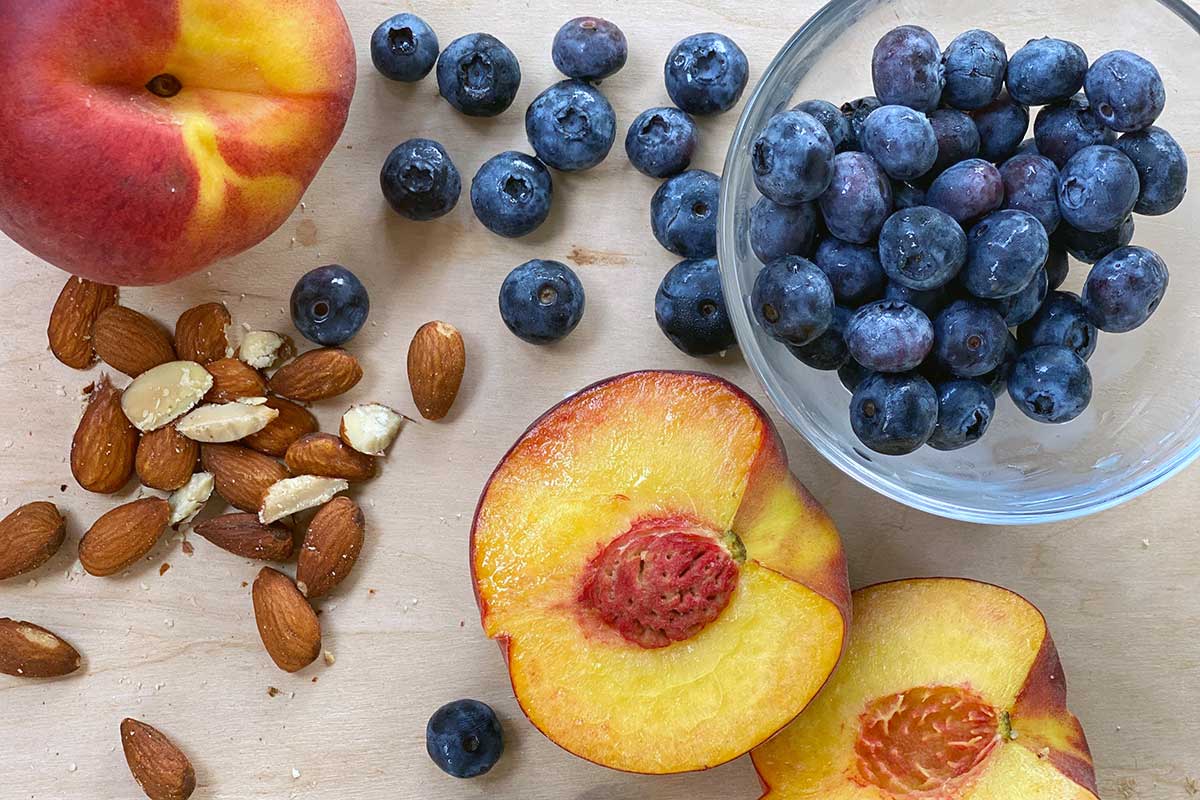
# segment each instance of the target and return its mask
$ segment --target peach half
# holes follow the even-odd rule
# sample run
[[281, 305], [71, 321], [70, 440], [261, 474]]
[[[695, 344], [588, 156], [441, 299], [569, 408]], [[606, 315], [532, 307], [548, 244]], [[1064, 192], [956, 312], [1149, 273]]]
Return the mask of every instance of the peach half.
[[788, 471], [786, 454], [770, 419], [752, 399], [724, 380], [693, 373], [641, 372], [610, 379], [584, 390], [549, 411], [522, 436], [496, 469], [481, 498], [472, 531], [472, 568], [484, 629], [504, 650], [516, 698], [531, 722], [562, 748], [598, 764], [631, 772], [660, 774], [706, 769], [737, 758], [778, 731], [804, 709], [833, 672], [841, 654], [850, 616], [845, 557], [837, 531], [823, 509]]
[[1041, 612], [1020, 596], [995, 586], [959, 579], [922, 579], [883, 584], [854, 592], [855, 619], [844, 659], [833, 678], [804, 714], [775, 738], [754, 751], [752, 758], [766, 789], [765, 800], [1098, 800], [1093, 764], [1083, 730], [1066, 706], [1066, 685], [1060, 660]]

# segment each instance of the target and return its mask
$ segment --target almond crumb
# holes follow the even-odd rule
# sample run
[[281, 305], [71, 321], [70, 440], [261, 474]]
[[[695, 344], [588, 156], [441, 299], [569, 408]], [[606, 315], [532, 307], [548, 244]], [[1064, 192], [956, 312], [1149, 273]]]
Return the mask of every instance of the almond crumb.
[[181, 544], [181, 548], [183, 553], [188, 556], [192, 556], [194, 553], [194, 547], [190, 542], [185, 539]]
[[336, 663], [336, 659], [332, 653], [328, 650], [325, 650], [323, 654], [323, 658], [326, 665], [331, 666]]
[[171, 569], [170, 563], [164, 562], [159, 569], [159, 576], [165, 575], [165, 573]]
[[267, 694], [272, 698], [277, 696], [281, 692], [276, 687], [270, 686], [267, 690]]

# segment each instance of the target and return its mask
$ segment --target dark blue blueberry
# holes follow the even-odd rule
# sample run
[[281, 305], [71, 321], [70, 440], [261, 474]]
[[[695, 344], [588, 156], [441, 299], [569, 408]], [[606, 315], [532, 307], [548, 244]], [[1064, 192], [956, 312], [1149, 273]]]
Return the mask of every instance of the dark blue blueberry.
[[778, 204], [791, 206], [815, 200], [829, 187], [832, 175], [835, 151], [833, 142], [823, 124], [809, 114], [799, 111], [786, 111], [773, 116], [753, 144], [751, 151], [751, 162], [755, 183], [761, 193]]
[[1074, 228], [1097, 233], [1111, 230], [1119, 225], [1133, 210], [1140, 193], [1140, 180], [1134, 163], [1117, 148], [1105, 145], [1097, 145], [1082, 149], [1072, 157], [1061, 171], [1058, 188], [1059, 205], [1063, 219]]
[[832, 321], [828, 329], [814, 340], [803, 346], [789, 346], [789, 349], [796, 358], [809, 367], [823, 371], [832, 371], [841, 369], [850, 359], [845, 334], [853, 312], [837, 305], [834, 309]]
[[906, 182], [892, 181], [893, 204], [896, 210], [926, 205], [926, 190]]
[[873, 240], [892, 211], [891, 182], [873, 158], [863, 153], [845, 152], [835, 156], [832, 182], [826, 191], [818, 200], [827, 229], [835, 237], [862, 245]]
[[395, 81], [418, 82], [430, 73], [438, 58], [440, 47], [436, 33], [420, 18], [410, 13], [402, 13], [387, 19], [376, 28], [371, 38], [371, 58], [376, 69], [386, 77]]
[[933, 348], [934, 340], [933, 324], [923, 312], [909, 304], [891, 300], [884, 300], [861, 307], [851, 319], [847, 327], [845, 337], [850, 356], [858, 363], [872, 371], [892, 373], [908, 372], [917, 368], [926, 360]]
[[841, 110], [850, 127], [850, 134], [843, 142], [840, 151], [861, 151], [861, 139], [866, 120], [873, 111], [881, 107], [882, 103], [875, 96], [868, 96], [843, 103]]
[[[1000, 365], [990, 372], [974, 379], [989, 387], [995, 397], [1003, 395], [1007, 390], [1007, 384], [1012, 368], [1020, 354], [1021, 349], [1015, 336], [1010, 331], [1006, 336], [1006, 344], [1004, 357]], [[930, 363], [936, 363], [935, 359]]]
[[915, 306], [932, 319], [953, 299], [945, 286], [929, 290], [915, 290], [898, 283], [889, 282], [886, 286], [884, 292], [884, 299], [903, 302]]
[[1092, 378], [1086, 363], [1069, 348], [1055, 346], [1041, 346], [1026, 351], [1019, 356], [1009, 377], [1008, 388], [1010, 396], [1021, 411], [1035, 421], [1056, 424], [1066, 423], [1080, 416], [1091, 402], [1093, 388]]
[[1022, 289], [1013, 295], [994, 301], [996, 309], [1000, 313], [1008, 327], [1015, 327], [1029, 320], [1038, 312], [1049, 292], [1049, 279], [1045, 268], [1038, 270], [1033, 279]]
[[351, 340], [360, 330], [368, 317], [370, 306], [368, 292], [362, 283], [351, 271], [340, 265], [329, 265], [312, 270], [300, 278], [293, 290], [290, 303], [293, 324], [306, 339], [322, 346], [339, 346]]
[[934, 36], [922, 27], [906, 25], [894, 29], [885, 34], [876, 45], [872, 58], [872, 76], [875, 94], [884, 105], [904, 105], [917, 111], [930, 112], [938, 107], [945, 83], [941, 50]]
[[1014, 101], [1007, 92], [1002, 92], [996, 100], [972, 114], [980, 136], [980, 157], [991, 162], [1002, 162], [1015, 153], [1024, 139], [1029, 128], [1029, 108]]
[[382, 191], [387, 201], [396, 212], [410, 219], [421, 221], [430, 220], [447, 214], [457, 205], [461, 192], [461, 177], [449, 155], [441, 145], [429, 139], [411, 139], [392, 150], [385, 162], [380, 177]]
[[616, 118], [611, 105], [599, 90], [586, 82], [572, 79], [559, 82], [542, 92], [528, 107], [525, 118], [525, 126], [528, 139], [537, 156], [548, 166], [561, 171], [577, 171], [590, 168], [600, 163], [608, 154], [615, 140]]
[[726, 309], [717, 259], [685, 260], [668, 271], [658, 289], [655, 300], [656, 319], [661, 330], [678, 349], [691, 356], [704, 356], [722, 352], [735, 344], [735, 338]]
[[1054, 243], [1065, 250], [1074, 258], [1084, 263], [1094, 264], [1118, 248], [1128, 245], [1132, 240], [1135, 228], [1133, 216], [1129, 214], [1118, 227], [1104, 232], [1096, 233], [1079, 230], [1064, 223], [1055, 232]]
[[1007, 75], [1007, 87], [1010, 94], [1016, 101], [1027, 106], [1041, 106], [1066, 100], [1081, 89], [1088, 69], [1088, 59], [1084, 50], [1073, 42], [1050, 38], [1033, 39], [1013, 54], [1009, 61]]
[[689, 170], [673, 177], [664, 182], [652, 197], [650, 217], [653, 233], [661, 245], [669, 251], [685, 258], [708, 258], [716, 256], [716, 236], [720, 187], [720, 179], [710, 172], [702, 170]]
[[937, 386], [938, 402], [938, 422], [928, 443], [930, 447], [940, 451], [955, 451], [977, 443], [986, 433], [996, 410], [995, 396], [989, 386], [974, 380], [951, 380]]
[[885, 105], [874, 111], [867, 119], [860, 143], [864, 152], [868, 153], [891, 178], [898, 180], [911, 180], [927, 173], [937, 160], [939, 152], [937, 134], [926, 115], [905, 106]]
[[1163, 111], [1166, 99], [1165, 86], [1158, 71], [1151, 62], [1129, 51], [1117, 50], [1105, 54], [1096, 60], [1088, 70], [1084, 83], [1085, 93], [1099, 116], [1113, 131], [1126, 132], [1142, 130], [1152, 125]]
[[570, 20], [561, 27], [555, 36], [552, 47], [552, 59], [557, 69], [568, 77], [590, 81], [599, 81], [616, 73], [625, 65], [628, 55], [628, 44], [625, 36], [618, 26], [604, 19], [584, 16]]
[[642, 173], [654, 178], [666, 178], [680, 173], [688, 168], [697, 147], [699, 137], [697, 127], [691, 117], [681, 110], [671, 107], [658, 107], [642, 112], [629, 127], [625, 141], [626, 153], [632, 165]]
[[1089, 321], [1078, 296], [1070, 292], [1056, 291], [1051, 294], [1035, 316], [1019, 328], [1018, 335], [1022, 350], [1048, 345], [1067, 347], [1086, 362], [1096, 350], [1099, 335], [1096, 327]]
[[585, 296], [584, 289], [576, 274], [568, 266], [555, 261], [535, 259], [518, 266], [505, 279], [499, 292], [499, 305], [501, 317], [511, 332], [526, 342], [540, 345], [555, 342], [569, 335], [581, 321], [585, 308]]
[[1141, 131], [1124, 134], [1115, 145], [1133, 162], [1139, 176], [1141, 189], [1134, 211], [1139, 214], [1154, 216], [1166, 214], [1178, 207], [1182, 203], [1187, 191], [1188, 167], [1187, 156], [1175, 139], [1165, 130], [1152, 126]]
[[939, 363], [956, 375], [964, 377], [976, 377], [985, 375], [998, 367], [1004, 360], [1008, 337], [1008, 329], [1001, 315], [989, 304], [973, 300], [956, 300], [944, 309], [934, 321], [935, 341], [933, 351]]
[[870, 449], [885, 455], [900, 456], [913, 453], [928, 442], [936, 427], [938, 412], [938, 396], [932, 385], [922, 376], [915, 373], [897, 374], [874, 373], [866, 377], [858, 384], [851, 401], [850, 413], [852, 428], [860, 441]]
[[939, 153], [926, 178], [931, 180], [951, 166], [965, 160], [973, 158], [978, 154], [980, 143], [979, 133], [972, 118], [964, 112], [951, 109], [938, 109], [927, 116], [935, 132]]
[[668, 56], [664, 68], [664, 73], [667, 91], [675, 105], [686, 112], [696, 115], [711, 115], [727, 111], [737, 104], [747, 84], [749, 72], [749, 64], [744, 52], [728, 37], [715, 33], [700, 33], [686, 38], [675, 45]]
[[1057, 238], [1053, 238], [1047, 262], [1045, 269], [1047, 273], [1049, 291], [1053, 292], [1063, 285], [1069, 274], [1070, 267], [1067, 252], [1061, 245]]
[[1061, 221], [1057, 195], [1059, 171], [1052, 160], [1040, 155], [1018, 155], [1007, 160], [998, 168], [1004, 184], [1004, 208], [1027, 211], [1041, 222], [1047, 233], [1054, 233]]
[[808, 113], [822, 123], [838, 151], [843, 150], [843, 144], [850, 140], [853, 134], [849, 120], [836, 105], [824, 100], [806, 100], [796, 105], [793, 110]]
[[428, 721], [426, 732], [427, 752], [436, 765], [446, 773], [457, 778], [473, 778], [485, 774], [499, 761], [504, 749], [503, 730], [493, 710], [485, 704], [474, 700], [459, 700], [443, 706]]
[[1037, 147], [1036, 140], [1033, 138], [1026, 138], [1021, 144], [1016, 153], [1016, 155], [1036, 155], [1040, 153]]
[[797, 346], [808, 344], [822, 334], [832, 324], [835, 301], [832, 288], [826, 275], [813, 263], [803, 258], [791, 256], [770, 263], [761, 270], [757, 277], [752, 291], [751, 300], [756, 320], [773, 339]]
[[1002, 178], [997, 168], [989, 162], [981, 159], [970, 159], [951, 166], [935, 179], [926, 194], [926, 204], [948, 214], [961, 224], [968, 224], [1000, 208], [1004, 199], [1004, 187]]
[[1046, 106], [1039, 111], [1034, 124], [1035, 141], [1038, 153], [1049, 158], [1061, 169], [1075, 153], [1088, 146], [1115, 143], [1116, 136], [1093, 111], [1085, 96], [1079, 94], [1061, 102]]
[[942, 57], [945, 76], [945, 87], [941, 98], [943, 103], [953, 108], [968, 111], [984, 107], [997, 98], [1003, 88], [1008, 60], [1005, 46], [994, 34], [974, 28], [957, 36], [945, 50]]
[[1040, 222], [1027, 212], [1015, 210], [1001, 210], [991, 214], [972, 227], [968, 234], [968, 255], [966, 264], [960, 274], [963, 285], [975, 298], [998, 299], [1015, 294], [1025, 288], [1047, 261], [1049, 250], [1049, 239]]
[[841, 383], [849, 392], [853, 393], [865, 378], [873, 373], [855, 362], [849, 358], [844, 365], [838, 369], [838, 376]]
[[844, 241], [833, 237], [825, 237], [818, 245], [813, 260], [829, 279], [837, 302], [852, 309], [880, 298], [884, 289], [885, 277], [879, 258], [878, 248]]
[[1169, 281], [1168, 269], [1162, 258], [1146, 247], [1126, 246], [1112, 252], [1093, 267], [1083, 287], [1082, 304], [1089, 320], [1102, 331], [1117, 333], [1128, 332], [1141, 326], [1154, 314], [1164, 297]]
[[957, 222], [946, 213], [926, 205], [896, 212], [887, 219], [880, 233], [878, 249], [882, 268], [892, 282], [917, 290], [930, 290], [946, 285], [956, 276], [965, 263], [967, 252], [967, 237]]
[[506, 110], [514, 101], [521, 82], [521, 72], [519, 62], [511, 50], [490, 34], [476, 33], [461, 37], [451, 42], [441, 54], [437, 64], [437, 79], [441, 95], [455, 108], [467, 116], [486, 117], [496, 116]]
[[490, 159], [482, 165], [472, 181], [471, 192], [472, 205], [477, 218], [490, 230], [502, 236], [514, 238], [526, 235], [540, 226], [550, 214], [552, 195], [552, 178], [546, 167], [536, 158], [514, 151], [507, 151]]
[[765, 197], [759, 199], [750, 210], [750, 237], [752, 249], [759, 260], [765, 264], [788, 255], [811, 256], [815, 245], [818, 228], [818, 212], [815, 203], [804, 203], [797, 206], [782, 206]]

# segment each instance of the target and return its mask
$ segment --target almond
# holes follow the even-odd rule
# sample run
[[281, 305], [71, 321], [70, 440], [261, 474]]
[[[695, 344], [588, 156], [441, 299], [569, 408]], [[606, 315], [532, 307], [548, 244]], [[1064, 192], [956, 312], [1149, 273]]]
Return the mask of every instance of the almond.
[[294, 545], [292, 532], [280, 524], [265, 525], [259, 521], [257, 514], [249, 513], [235, 513], [207, 520], [194, 527], [194, 532], [221, 548], [241, 557], [268, 561], [288, 561], [291, 557]]
[[325, 433], [313, 433], [302, 438], [290, 446], [285, 457], [285, 462], [293, 474], [337, 478], [341, 478], [350, 482], [361, 482], [374, 478], [376, 471], [376, 458], [358, 452], [334, 435]]
[[409, 380], [414, 402], [422, 415], [428, 420], [440, 420], [448, 414], [457, 396], [464, 375], [466, 358], [464, 341], [458, 330], [448, 323], [437, 321], [425, 324], [417, 331], [410, 345], [407, 362]]
[[263, 567], [253, 585], [252, 596], [257, 626], [263, 643], [269, 655], [279, 668], [290, 673], [297, 672], [315, 661], [321, 651], [321, 630], [317, 615], [289, 577], [269, 567]]
[[93, 344], [96, 352], [103, 361], [114, 369], [134, 378], [157, 366], [177, 359], [169, 336], [159, 323], [137, 311], [120, 306], [112, 306], [99, 314], [93, 327]]
[[243, 511], [258, 513], [268, 489], [290, 475], [286, 467], [268, 456], [241, 446], [207, 444], [202, 447], [201, 460], [203, 468], [214, 476], [215, 490], [230, 504]]
[[133, 475], [138, 444], [138, 432], [130, 423], [122, 408], [122, 392], [113, 387], [107, 375], [102, 375], [95, 385], [82, 418], [74, 434], [70, 457], [72, 473], [81, 487], [88, 491], [103, 494], [111, 494], [120, 491]]
[[337, 479], [305, 475], [279, 481], [269, 488], [264, 496], [259, 515], [260, 522], [268, 524], [308, 509], [323, 505], [329, 501], [336, 495], [348, 489], [348, 483], [343, 479]]
[[49, 560], [60, 549], [65, 537], [65, 519], [54, 504], [47, 502], [33, 502], [17, 509], [0, 521], [0, 580], [8, 579], [35, 569]]
[[406, 418], [391, 408], [378, 404], [364, 404], [352, 406], [343, 416], [340, 427], [340, 438], [348, 445], [364, 455], [382, 456], [398, 437]]
[[345, 393], [355, 386], [362, 378], [363, 372], [356, 358], [346, 351], [338, 348], [325, 348], [308, 352], [281, 367], [270, 379], [270, 390], [276, 394], [297, 402], [309, 402], [326, 399]]
[[78, 670], [81, 661], [79, 653], [69, 644], [52, 632], [34, 624], [2, 618], [0, 622], [0, 673], [21, 677], [44, 678], [60, 677]]
[[174, 491], [184, 486], [193, 474], [199, 457], [199, 444], [179, 433], [173, 424], [143, 435], [137, 449], [135, 467], [139, 479], [144, 486], [163, 491]]
[[194, 361], [205, 365], [226, 357], [228, 346], [227, 328], [232, 322], [230, 313], [222, 303], [206, 303], [187, 310], [178, 319], [175, 329], [175, 349], [180, 359]]
[[195, 790], [196, 782], [194, 770], [187, 756], [163, 734], [153, 727], [142, 722], [128, 718], [122, 721], [120, 728], [123, 751], [131, 774], [145, 795], [152, 800], [187, 800]]
[[353, 568], [362, 550], [365, 534], [365, 518], [358, 505], [347, 497], [337, 497], [319, 510], [310, 523], [301, 548], [297, 564], [297, 589], [309, 599], [324, 597], [345, 579]]
[[304, 407], [283, 398], [272, 396], [266, 399], [266, 406], [279, 412], [278, 416], [261, 431], [246, 437], [244, 443], [251, 448], [270, 455], [283, 457], [291, 445], [302, 437], [319, 430], [319, 424], [315, 416]]
[[96, 357], [92, 338], [93, 328], [98, 315], [118, 302], [118, 289], [77, 277], [70, 277], [64, 286], [51, 312], [47, 331], [50, 349], [60, 362], [75, 369], [86, 369], [94, 363]]
[[122, 400], [122, 406], [126, 416], [135, 427], [144, 432], [155, 431], [173, 422], [196, 406], [213, 385], [212, 377], [199, 362], [175, 361], [155, 367], [136, 378], [125, 391]]
[[194, 440], [207, 443], [232, 443], [259, 432], [278, 416], [279, 412], [266, 406], [235, 402], [235, 403], [202, 405], [175, 423], [180, 434]]
[[171, 513], [169, 502], [160, 498], [149, 497], [117, 507], [100, 517], [79, 543], [79, 558], [85, 570], [94, 576], [103, 577], [115, 574], [133, 565], [153, 548], [168, 525]]
[[168, 501], [171, 511], [168, 525], [174, 526], [192, 521], [199, 513], [210, 499], [214, 489], [214, 480], [212, 474], [205, 472], [199, 472], [192, 476], [186, 485], [170, 495]]
[[251, 367], [257, 369], [270, 369], [295, 357], [296, 347], [291, 337], [271, 331], [248, 331], [242, 338], [237, 357]]
[[214, 380], [213, 387], [203, 399], [207, 402], [214, 403], [231, 402], [242, 398], [261, 397], [267, 395], [267, 381], [259, 372], [236, 358], [223, 358], [207, 364], [206, 368]]

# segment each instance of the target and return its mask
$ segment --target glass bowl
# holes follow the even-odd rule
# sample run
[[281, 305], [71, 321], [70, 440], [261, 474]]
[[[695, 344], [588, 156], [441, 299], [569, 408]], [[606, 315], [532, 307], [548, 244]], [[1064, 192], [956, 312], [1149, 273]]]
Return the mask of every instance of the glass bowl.
[[[724, 168], [719, 239], [721, 272], [727, 303], [741, 349], [777, 409], [826, 459], [866, 486], [912, 507], [957, 520], [995, 524], [1027, 524], [1074, 518], [1107, 509], [1142, 494], [1183, 469], [1200, 454], [1200, 267], [1193, 263], [1200, 254], [1200, 100], [1200, 14], [1175, 0], [1014, 0], [998, 5], [992, 0], [834, 0], [803, 25], [770, 65], [750, 98], [735, 133]], [[1094, 58], [1112, 49], [1129, 49], [1155, 62], [1167, 86], [1167, 107], [1157, 124], [1171, 131], [1191, 157], [1190, 194], [1174, 213], [1160, 217], [1138, 217], [1134, 242], [1160, 252], [1172, 270], [1169, 290], [1157, 314], [1141, 329], [1127, 334], [1103, 334], [1091, 362], [1096, 392], [1090, 409], [1073, 423], [1052, 427], [1028, 420], [1005, 395], [999, 399], [996, 418], [983, 442], [949, 454], [925, 448], [907, 457], [885, 457], [867, 450], [851, 431], [848, 412], [850, 396], [835, 374], [809, 369], [759, 329], [750, 310], [749, 295], [760, 264], [749, 242], [749, 210], [759, 196], [752, 179], [751, 143], [772, 115], [804, 99], [826, 99], [836, 104], [873, 93], [869, 63], [874, 45], [885, 32], [902, 23], [929, 28], [943, 47], [958, 33], [976, 27], [990, 30], [1006, 42], [1010, 55], [1032, 37], [1052, 36], [1077, 42]], [[1064, 290], [1080, 291], [1088, 266], [1074, 261]]]

